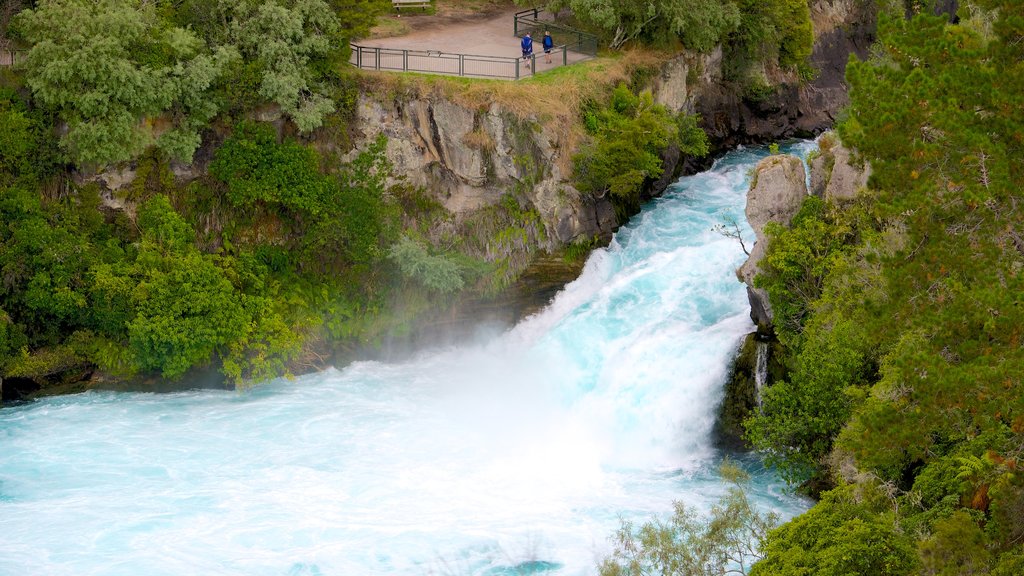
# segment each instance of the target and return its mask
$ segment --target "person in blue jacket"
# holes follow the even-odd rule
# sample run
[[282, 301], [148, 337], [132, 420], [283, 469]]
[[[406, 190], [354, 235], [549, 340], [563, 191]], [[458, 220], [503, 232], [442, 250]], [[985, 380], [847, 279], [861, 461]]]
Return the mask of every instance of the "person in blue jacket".
[[553, 39], [548, 31], [545, 31], [544, 36], [542, 40], [542, 44], [546, 59], [546, 63], [550, 64], [552, 62], [551, 53], [554, 46]]
[[522, 54], [524, 60], [528, 59], [532, 56], [533, 52], [533, 42], [531, 36], [528, 31], [524, 36], [521, 42]]

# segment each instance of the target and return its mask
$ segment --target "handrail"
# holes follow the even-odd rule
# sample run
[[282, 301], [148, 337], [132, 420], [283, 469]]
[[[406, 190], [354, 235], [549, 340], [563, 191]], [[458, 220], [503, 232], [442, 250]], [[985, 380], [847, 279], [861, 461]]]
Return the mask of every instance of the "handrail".
[[[515, 80], [534, 74], [537, 69], [537, 53], [533, 54], [528, 64], [521, 57], [516, 57], [452, 53], [434, 50], [427, 50], [375, 47], [364, 46], [352, 43], [351, 50], [350, 63], [361, 69], [409, 72], [419, 72], [454, 75], [465, 77], [492, 78]], [[561, 52], [559, 65], [564, 66], [568, 64], [569, 47], [563, 44], [553, 47], [552, 55], [556, 57]]]
[[596, 57], [599, 41], [596, 35], [561, 24], [551, 20], [540, 18], [541, 9], [536, 7], [514, 13], [514, 35], [520, 37], [523, 29], [533, 34], [542, 28], [556, 31], [574, 41], [566, 40], [565, 44], [570, 45], [571, 50]]

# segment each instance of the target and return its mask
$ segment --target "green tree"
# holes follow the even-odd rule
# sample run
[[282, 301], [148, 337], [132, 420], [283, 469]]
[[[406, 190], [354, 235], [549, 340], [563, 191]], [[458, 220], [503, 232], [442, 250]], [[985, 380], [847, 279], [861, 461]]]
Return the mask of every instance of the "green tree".
[[251, 318], [239, 300], [231, 283], [211, 259], [191, 251], [168, 263], [168, 270], [151, 269], [144, 280], [132, 293], [138, 313], [128, 326], [128, 341], [138, 365], [145, 370], [159, 371], [166, 378], [176, 378], [192, 367], [209, 363], [214, 353], [222, 349], [244, 332]]
[[693, 576], [720, 576], [726, 574], [749, 574], [752, 565], [761, 558], [761, 551], [769, 530], [779, 522], [777, 514], [758, 511], [750, 501], [744, 487], [750, 477], [733, 463], [725, 461], [721, 469], [723, 479], [731, 483], [728, 493], [713, 506], [708, 518], [703, 518], [695, 511], [676, 501], [673, 514], [667, 521], [653, 520], [635, 529], [630, 523], [625, 521], [615, 536], [615, 549], [611, 556], [604, 560], [600, 569], [601, 576], [667, 576], [681, 574]]
[[957, 511], [951, 516], [935, 523], [935, 529], [932, 535], [918, 544], [918, 549], [922, 564], [922, 574], [926, 576], [956, 576], [988, 573], [988, 569], [991, 562], [991, 553], [986, 547], [986, 537], [973, 518], [965, 512]]
[[764, 559], [756, 564], [751, 572], [751, 576], [801, 576], [809, 574], [827, 574], [839, 576], [857, 576], [870, 574], [880, 576], [902, 576], [912, 574], [917, 566], [917, 559], [908, 536], [898, 531], [890, 514], [880, 512], [868, 504], [856, 501], [849, 487], [828, 492], [811, 510], [770, 532], [763, 548]]
[[233, 133], [216, 152], [214, 160], [210, 165], [210, 173], [227, 185], [228, 197], [235, 206], [243, 207], [258, 203], [283, 206], [291, 210], [318, 215], [326, 208], [327, 198], [335, 184], [330, 178], [320, 173], [319, 155], [312, 149], [289, 139], [279, 144], [273, 127], [267, 124], [245, 122], [237, 125]]
[[549, 9], [556, 11], [563, 7], [569, 6], [578, 18], [591, 25], [612, 34], [609, 46], [616, 50], [630, 41], [641, 39], [649, 42], [662, 43], [671, 38], [680, 38], [686, 47], [701, 51], [710, 50], [726, 35], [735, 30], [739, 23], [740, 15], [736, 5], [732, 2], [718, 2], [707, 0], [670, 1], [666, 0], [617, 2], [609, 0], [561, 0], [549, 3]]
[[403, 276], [420, 284], [424, 287], [441, 294], [447, 294], [457, 292], [463, 289], [465, 284], [462, 270], [458, 263], [442, 255], [431, 254], [423, 245], [407, 236], [403, 236], [389, 251], [389, 257], [399, 268]]
[[[187, 29], [165, 27], [158, 18], [152, 3], [139, 3], [126, 0], [41, 0], [34, 9], [25, 10], [17, 16], [16, 24], [22, 36], [32, 45], [24, 64], [26, 82], [38, 100], [55, 109], [68, 124], [68, 133], [60, 139], [62, 147], [77, 164], [98, 165], [130, 159], [156, 141], [184, 160], [189, 160], [198, 143], [197, 127], [210, 119], [215, 111], [199, 97], [214, 80], [220, 67], [231, 55], [225, 52], [212, 56], [201, 53], [199, 40]], [[183, 113], [159, 141], [152, 121], [155, 117], [173, 106]]]
[[[355, 8], [373, 7], [370, 13], [339, 13], [323, 0], [227, 0], [213, 4], [199, 0], [187, 0], [176, 16], [181, 24], [193, 27], [205, 40], [208, 48], [238, 51], [243, 60], [231, 70], [222, 89], [232, 97], [238, 97], [233, 92], [253, 90], [266, 101], [276, 103], [301, 131], [305, 132], [321, 126], [325, 116], [335, 110], [327, 79], [335, 76], [346, 55], [348, 38], [342, 33], [358, 33], [365, 30], [379, 8], [379, 2], [357, 2]], [[336, 8], [350, 7], [348, 3], [338, 3]]]
[[649, 91], [635, 94], [623, 83], [613, 90], [607, 108], [593, 103], [584, 111], [584, 124], [592, 140], [574, 157], [576, 181], [581, 190], [595, 194], [611, 193], [621, 222], [638, 210], [644, 185], [652, 179], [659, 177], [662, 171], [661, 154], [670, 146], [677, 146], [685, 155], [702, 156], [708, 153], [707, 135], [697, 126], [698, 118], [686, 114], [674, 115], [663, 106], [655, 103]]

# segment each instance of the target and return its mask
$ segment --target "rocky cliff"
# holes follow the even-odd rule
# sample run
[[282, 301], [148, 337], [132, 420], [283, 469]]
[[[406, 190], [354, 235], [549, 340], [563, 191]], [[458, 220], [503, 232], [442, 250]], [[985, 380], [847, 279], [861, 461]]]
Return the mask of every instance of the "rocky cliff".
[[811, 193], [828, 201], [838, 203], [852, 200], [860, 190], [866, 186], [871, 173], [870, 165], [857, 161], [851, 151], [842, 145], [833, 133], [823, 134], [819, 143], [820, 153], [811, 160], [810, 168]]
[[[547, 231], [548, 248], [563, 246], [575, 240], [597, 237], [608, 238], [616, 225], [614, 212], [608, 198], [595, 199], [579, 193], [570, 183], [574, 143], [565, 122], [551, 121], [551, 116], [538, 111], [523, 115], [495, 102], [469, 105], [442, 95], [408, 99], [378, 89], [361, 94], [355, 126], [355, 147], [364, 147], [380, 133], [389, 137], [388, 154], [399, 177], [433, 192], [455, 214], [470, 212], [497, 202], [506, 191], [515, 190], [537, 209]], [[737, 84], [726, 79], [726, 64], [721, 48], [706, 54], [683, 53], [663, 63], [650, 82], [656, 101], [674, 110], [701, 114], [704, 127], [716, 149], [821, 132], [831, 126], [839, 110], [848, 103], [844, 74], [851, 53], [864, 57], [875, 35], [875, 9], [872, 0], [814, 0], [810, 6], [815, 40], [811, 61], [818, 74], [807, 83], [790, 74], [769, 73], [776, 88], [767, 96], [752, 101]], [[651, 195], [660, 194], [685, 167], [679, 151], [667, 150], [664, 156], [664, 175], [651, 185]]]
[[727, 79], [726, 62], [720, 49], [704, 55], [682, 54], [666, 63], [653, 83], [658, 101], [677, 111], [683, 110], [700, 114], [709, 137], [721, 148], [731, 148], [738, 144], [755, 143], [818, 133], [830, 127], [839, 111], [849, 102], [845, 80], [845, 69], [851, 53], [865, 58], [874, 39], [876, 23], [876, 9], [872, 0], [813, 0], [810, 5], [814, 36], [811, 64], [816, 72], [808, 82], [777, 70], [763, 70], [762, 74], [772, 85], [770, 91], [752, 94]]
[[567, 145], [568, 133], [555, 124], [546, 124], [535, 118], [522, 118], [495, 103], [484, 109], [474, 109], [437, 96], [408, 101], [396, 98], [386, 99], [363, 93], [358, 102], [356, 122], [356, 148], [363, 147], [383, 133], [388, 139], [387, 156], [394, 168], [395, 179], [430, 191], [454, 214], [467, 213], [495, 204], [508, 192], [518, 192], [538, 210], [546, 229], [548, 248], [563, 246], [575, 240], [596, 236], [609, 237], [616, 224], [614, 210], [609, 202], [596, 200], [579, 193], [571, 184], [571, 146]]
[[791, 155], [776, 155], [763, 159], [756, 167], [751, 187], [748, 193], [745, 211], [749, 223], [756, 235], [756, 241], [747, 260], [737, 271], [738, 278], [746, 284], [751, 308], [751, 318], [760, 328], [765, 329], [771, 325], [773, 317], [768, 295], [765, 290], [754, 287], [753, 279], [760, 271], [759, 263], [765, 255], [768, 241], [764, 230], [768, 222], [774, 222], [787, 227], [807, 196], [806, 175], [802, 159]]

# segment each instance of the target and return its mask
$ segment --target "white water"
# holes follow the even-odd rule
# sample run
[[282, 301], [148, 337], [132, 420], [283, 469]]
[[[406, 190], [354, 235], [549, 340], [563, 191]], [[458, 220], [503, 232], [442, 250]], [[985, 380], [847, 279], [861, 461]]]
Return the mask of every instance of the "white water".
[[763, 390], [767, 382], [768, 372], [767, 367], [769, 350], [767, 342], [757, 341], [756, 346], [755, 379], [755, 387], [756, 403], [760, 411], [763, 403], [762, 398]]
[[[359, 363], [341, 370], [265, 385], [244, 393], [197, 391], [166, 395], [94, 393], [54, 398], [0, 410], [0, 574], [94, 575], [351, 575], [374, 574], [591, 574], [622, 517], [640, 521], [669, 512], [674, 499], [706, 510], [725, 490], [713, 472], [721, 456], [712, 448], [710, 435], [727, 365], [742, 335], [752, 330], [744, 289], [732, 272], [745, 258], [738, 243], [711, 230], [730, 216], [742, 222], [748, 170], [763, 152], [743, 151], [727, 155], [712, 171], [683, 179], [620, 232], [609, 249], [596, 251], [580, 278], [566, 288], [546, 311], [479, 345], [432, 351], [404, 364]], [[806, 507], [771, 474], [750, 461], [756, 502], [788, 516]]]

